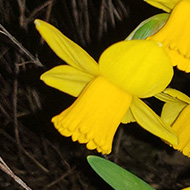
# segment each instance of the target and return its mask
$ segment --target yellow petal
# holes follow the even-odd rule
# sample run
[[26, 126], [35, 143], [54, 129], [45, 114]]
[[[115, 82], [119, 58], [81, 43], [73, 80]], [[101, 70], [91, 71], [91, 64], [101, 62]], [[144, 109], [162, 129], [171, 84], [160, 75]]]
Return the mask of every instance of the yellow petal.
[[133, 115], [139, 125], [151, 133], [170, 143], [171, 144], [176, 144], [178, 143], [178, 139], [176, 134], [174, 130], [169, 126], [164, 123], [157, 114], [156, 114], [141, 100], [136, 97], [134, 97], [130, 107]]
[[190, 104], [190, 99], [188, 96], [181, 92], [177, 90], [170, 88], [166, 88], [162, 93], [158, 94], [155, 95], [156, 98], [164, 102], [166, 102], [163, 107], [162, 110], [161, 117], [163, 121], [170, 125], [174, 122], [184, 107]]
[[[97, 149], [97, 151], [107, 155], [111, 152], [114, 135], [121, 121], [128, 109], [132, 100], [132, 96], [108, 81], [108, 80], [100, 76], [91, 81], [85, 88], [75, 102], [67, 109], [58, 115], [53, 118], [52, 121], [57, 129], [62, 135], [66, 136], [71, 135], [74, 142], [76, 140], [80, 143], [86, 143], [89, 150]], [[70, 133], [69, 135], [68, 130]]]
[[152, 96], [164, 90], [170, 82], [173, 76], [173, 69], [170, 60], [168, 56], [162, 47], [160, 43], [155, 43], [154, 41], [136, 40], [132, 40], [130, 41], [125, 41], [119, 42], [111, 46], [104, 51], [100, 57], [99, 62], [100, 71], [102, 75], [118, 86], [130, 93], [136, 96], [143, 98]]
[[81, 71], [73, 67], [66, 65], [63, 65], [55, 67], [54, 68], [42, 74], [40, 79], [42, 80], [48, 85], [59, 90], [71, 95], [75, 97], [77, 97], [89, 81], [93, 79], [94, 77], [91, 75]]
[[170, 88], [168, 88], [164, 90], [163, 93], [166, 94], [167, 94], [176, 99], [184, 102], [188, 104], [190, 104], [190, 98], [185, 94], [180, 91]]
[[70, 65], [78, 69], [89, 73], [95, 76], [99, 74], [98, 66], [95, 60], [84, 50], [79, 46], [64, 35], [57, 29], [53, 26], [41, 20], [37, 19], [35, 21], [36, 28], [44, 39], [55, 53], [63, 60]]
[[187, 188], [181, 189], [182, 190], [190, 190], [190, 187], [185, 187]]
[[163, 10], [167, 12], [169, 12], [173, 9], [177, 2], [181, 1], [179, 0], [143, 0], [153, 6]]
[[172, 129], [175, 130], [179, 137], [179, 144], [172, 146], [176, 149], [180, 151], [185, 155], [189, 157], [190, 157], [190, 132], [189, 134], [190, 128], [190, 105], [186, 106], [176, 120], [172, 126]]
[[164, 102], [174, 103], [178, 103], [181, 102], [177, 99], [166, 93], [164, 93], [164, 91], [160, 93], [155, 95], [154, 97], [155, 97], [160, 100]]
[[126, 123], [136, 122], [136, 121], [132, 113], [130, 107], [127, 112], [123, 118], [121, 122], [121, 123], [128, 124]]
[[168, 102], [166, 103], [165, 103], [162, 109], [161, 118], [161, 119], [169, 125], [172, 125], [173, 123], [176, 119], [180, 113], [184, 108], [186, 105], [187, 107], [187, 104], [183, 102], [176, 102], [174, 103]]
[[190, 26], [188, 20], [190, 20], [190, 1], [188, 0], [181, 0], [175, 7], [171, 13], [171, 14], [168, 20], [161, 30], [152, 36], [151, 36], [147, 39], [152, 40], [154, 40], [162, 43], [171, 59], [173, 66], [177, 66], [177, 68], [181, 70], [186, 72], [190, 72]]

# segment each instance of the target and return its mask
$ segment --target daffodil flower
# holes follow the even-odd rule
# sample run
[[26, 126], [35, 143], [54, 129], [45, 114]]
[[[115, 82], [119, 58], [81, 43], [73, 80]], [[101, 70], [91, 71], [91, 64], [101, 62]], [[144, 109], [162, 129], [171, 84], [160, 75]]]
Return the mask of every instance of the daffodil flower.
[[171, 11], [179, 1], [182, 1], [180, 0], [143, 0], [153, 6], [163, 10], [167, 12], [171, 12]]
[[[188, 0], [180, 0], [175, 6], [172, 11], [168, 20], [164, 26], [155, 34], [146, 39], [154, 40], [162, 43], [171, 59], [173, 66], [177, 66], [178, 69], [184, 71], [188, 73], [190, 72], [190, 26], [189, 22], [190, 18], [190, 1]], [[170, 0], [169, 1], [166, 2], [170, 2]]]
[[177, 145], [173, 145], [173, 148], [178, 150], [182, 152], [186, 156], [190, 157], [190, 98], [181, 92], [174, 89], [168, 88], [160, 94], [156, 95], [157, 98], [165, 102], [166, 102], [163, 107], [161, 115], [162, 120], [168, 124], [169, 125], [171, 125], [173, 130], [175, 130], [178, 135], [179, 139], [179, 143]]
[[67, 137], [71, 136], [73, 141], [77, 141], [80, 143], [85, 143], [88, 149], [95, 149], [104, 154], [108, 154], [111, 152], [114, 135], [120, 123], [126, 123], [136, 121], [144, 128], [155, 135], [167, 141], [172, 144], [177, 144], [178, 139], [172, 128], [165, 124], [160, 119], [140, 98], [144, 98], [152, 96], [164, 90], [171, 80], [173, 75], [173, 68], [168, 57], [161, 44], [153, 41], [137, 40], [119, 42], [111, 46], [102, 53], [99, 60], [99, 64], [85, 51], [79, 46], [65, 36], [57, 29], [51, 25], [41, 20], [35, 20], [36, 28], [55, 53], [68, 64], [55, 67], [42, 75], [41, 79], [48, 85], [73, 96], [78, 97], [72, 105], [57, 116], [53, 117], [52, 121], [55, 127], [62, 135]]

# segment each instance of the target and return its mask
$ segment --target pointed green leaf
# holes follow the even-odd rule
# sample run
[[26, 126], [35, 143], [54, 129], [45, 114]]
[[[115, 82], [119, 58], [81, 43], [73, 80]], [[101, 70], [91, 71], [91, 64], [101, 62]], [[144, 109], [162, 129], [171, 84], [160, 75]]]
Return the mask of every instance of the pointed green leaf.
[[126, 40], [139, 39], [145, 39], [151, 35], [155, 34], [166, 22], [169, 16], [169, 14], [165, 13], [160, 13], [162, 14], [158, 14], [147, 19], [140, 23], [136, 28], [126, 39]]
[[87, 159], [90, 165], [100, 177], [104, 180], [112, 187], [116, 190], [156, 190], [153, 188], [145, 182], [133, 174], [117, 165], [113, 163], [112, 162], [97, 156], [88, 156]]

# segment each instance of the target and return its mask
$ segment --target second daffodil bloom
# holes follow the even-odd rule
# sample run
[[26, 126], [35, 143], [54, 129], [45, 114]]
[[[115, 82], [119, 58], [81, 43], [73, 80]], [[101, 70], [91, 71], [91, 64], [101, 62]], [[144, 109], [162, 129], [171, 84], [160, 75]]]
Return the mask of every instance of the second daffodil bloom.
[[182, 1], [180, 0], [143, 0], [153, 6], [163, 10], [167, 12], [170, 12], [175, 6], [179, 1]]
[[163, 107], [161, 115], [162, 120], [165, 122], [169, 125], [171, 125], [173, 130], [175, 130], [179, 137], [179, 143], [176, 145], [170, 145], [172, 146], [176, 149], [180, 151], [185, 155], [189, 157], [190, 157], [190, 98], [181, 92], [174, 89], [168, 88], [163, 93], [156, 95], [157, 98], [165, 102], [166, 102]]
[[[149, 37], [148, 39], [157, 41], [162, 43], [171, 59], [173, 66], [177, 66], [177, 68], [181, 70], [189, 73], [190, 71], [190, 22], [189, 24], [190, 16], [190, 0], [180, 0], [175, 6], [172, 11], [168, 20], [164, 26], [155, 34], [154, 35]], [[169, 0], [164, 2], [169, 2], [174, 3], [176, 1]], [[158, 1], [161, 2], [163, 1]]]
[[36, 27], [40, 34], [59, 57], [69, 64], [55, 67], [42, 75], [41, 79], [48, 85], [78, 98], [72, 105], [57, 116], [53, 117], [52, 121], [55, 127], [62, 135], [67, 137], [71, 136], [73, 141], [77, 141], [80, 143], [86, 143], [87, 149], [95, 149], [104, 154], [110, 154], [112, 147], [112, 143], [114, 135], [118, 127], [121, 122], [126, 123], [133, 121], [137, 121], [142, 127], [172, 144], [177, 144], [177, 137], [174, 131], [169, 126], [165, 125], [153, 111], [142, 101], [137, 97], [144, 98], [152, 96], [164, 90], [171, 80], [173, 75], [173, 68], [167, 55], [159, 42], [140, 40], [118, 42], [105, 50], [100, 57], [99, 64], [85, 51], [79, 46], [65, 36], [53, 26], [41, 20], [35, 20]]

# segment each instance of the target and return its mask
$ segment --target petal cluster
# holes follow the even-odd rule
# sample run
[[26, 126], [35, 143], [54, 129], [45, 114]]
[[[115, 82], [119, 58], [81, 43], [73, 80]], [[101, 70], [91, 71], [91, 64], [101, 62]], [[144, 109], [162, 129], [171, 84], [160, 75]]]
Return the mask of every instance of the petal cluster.
[[189, 135], [190, 129], [190, 117], [189, 119], [190, 113], [190, 105], [187, 105], [179, 115], [177, 119], [173, 124], [172, 127], [177, 134], [178, 134], [179, 138], [179, 144], [173, 146], [174, 148], [180, 151], [185, 155], [189, 157], [190, 157], [190, 133]]
[[170, 125], [171, 125], [172, 129], [176, 132], [179, 138], [179, 143], [175, 145], [170, 145], [175, 149], [179, 150], [180, 151], [185, 155], [189, 157], [190, 157], [190, 107], [190, 98], [181, 92], [174, 89], [167, 88], [162, 94], [155, 96], [159, 99], [165, 102], [166, 102], [163, 107], [161, 117], [163, 121]]
[[65, 61], [68, 65], [64, 65], [58, 66], [44, 73], [40, 78], [48, 85], [73, 96], [78, 97], [74, 103], [67, 109], [52, 119], [55, 127], [61, 134], [67, 137], [71, 136], [72, 140], [87, 144], [87, 149], [95, 149], [104, 154], [108, 154], [111, 152], [114, 135], [118, 127], [121, 122], [126, 123], [133, 121], [137, 121], [142, 127], [168, 142], [176, 145], [178, 140], [174, 130], [160, 120], [160, 119], [148, 106], [139, 99], [152, 96], [164, 90], [170, 82], [173, 76], [173, 68], [169, 58], [161, 44], [154, 41], [141, 40], [125, 41], [119, 42], [107, 48], [100, 57], [98, 65], [91, 56], [79, 46], [65, 36], [53, 26], [41, 20], [36, 20], [35, 23], [37, 29], [49, 45], [58, 56]]

